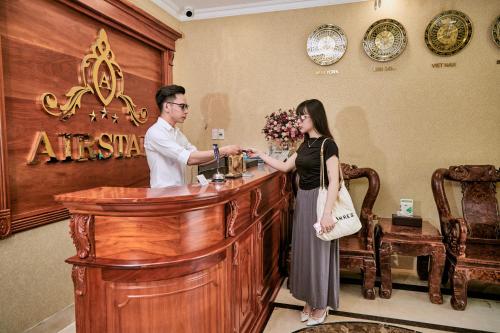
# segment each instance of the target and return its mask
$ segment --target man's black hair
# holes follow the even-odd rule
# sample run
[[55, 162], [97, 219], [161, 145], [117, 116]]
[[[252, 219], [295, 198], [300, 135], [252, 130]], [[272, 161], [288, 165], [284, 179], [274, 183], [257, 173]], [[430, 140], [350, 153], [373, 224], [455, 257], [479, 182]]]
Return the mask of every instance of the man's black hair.
[[185, 88], [181, 86], [175, 85], [170, 85], [168, 86], [164, 86], [159, 89], [156, 94], [156, 102], [161, 114], [162, 108], [162, 106], [165, 101], [173, 101], [175, 98], [176, 94], [185, 94]]

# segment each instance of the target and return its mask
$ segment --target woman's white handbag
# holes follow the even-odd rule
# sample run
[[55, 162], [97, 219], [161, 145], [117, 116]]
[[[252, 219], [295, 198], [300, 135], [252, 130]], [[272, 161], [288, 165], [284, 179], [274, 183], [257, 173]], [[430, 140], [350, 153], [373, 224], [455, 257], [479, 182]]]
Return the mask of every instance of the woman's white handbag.
[[322, 233], [320, 223], [324, 210], [326, 204], [328, 191], [325, 185], [324, 158], [324, 144], [329, 139], [325, 139], [321, 145], [320, 156], [320, 186], [317, 201], [317, 221], [314, 225], [317, 237], [325, 241], [329, 241], [353, 234], [359, 231], [362, 226], [361, 222], [355, 211], [352, 201], [344, 182], [340, 162], [339, 160], [340, 182], [340, 189], [336, 200], [333, 205], [332, 212], [331, 212], [333, 219], [336, 223], [334, 227], [331, 231]]

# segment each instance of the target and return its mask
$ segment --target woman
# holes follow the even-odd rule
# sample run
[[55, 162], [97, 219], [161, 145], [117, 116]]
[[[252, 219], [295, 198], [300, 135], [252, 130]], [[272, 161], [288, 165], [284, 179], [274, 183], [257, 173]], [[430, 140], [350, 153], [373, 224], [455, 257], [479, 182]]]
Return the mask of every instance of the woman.
[[317, 238], [313, 225], [317, 221], [316, 210], [316, 205], [320, 181], [320, 149], [324, 140], [324, 159], [328, 177], [324, 182], [328, 187], [327, 201], [325, 205], [324, 214], [320, 220], [322, 232], [327, 232], [333, 229], [335, 224], [331, 214], [333, 203], [337, 200], [339, 185], [339, 169], [338, 148], [329, 129], [324, 106], [319, 100], [313, 99], [299, 103], [296, 111], [299, 118], [299, 129], [304, 135], [304, 141], [296, 152], [286, 162], [282, 162], [266, 155], [255, 149], [250, 149], [250, 157], [258, 156], [267, 164], [274, 168], [283, 172], [289, 172], [295, 167], [300, 178], [294, 217], [292, 241], [292, 259], [290, 277], [290, 292], [297, 298], [306, 302], [301, 315], [301, 321], [306, 322], [308, 326], [316, 325], [324, 322], [328, 313], [328, 308], [337, 309], [339, 302], [339, 247], [338, 240], [327, 242]]

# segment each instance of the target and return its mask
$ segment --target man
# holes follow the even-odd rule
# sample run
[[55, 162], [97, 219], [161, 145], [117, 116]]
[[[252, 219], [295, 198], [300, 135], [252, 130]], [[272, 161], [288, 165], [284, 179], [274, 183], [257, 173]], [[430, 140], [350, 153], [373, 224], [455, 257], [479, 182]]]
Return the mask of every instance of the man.
[[[198, 151], [196, 147], [192, 145], [180, 130], [176, 126], [177, 123], [183, 123], [187, 116], [189, 107], [186, 101], [185, 90], [183, 87], [175, 85], [161, 87], [156, 94], [156, 102], [160, 110], [160, 116], [155, 124], [149, 128], [146, 134], [144, 144], [148, 163], [150, 170], [150, 184], [151, 188], [159, 188], [184, 184], [186, 165], [196, 165], [205, 163], [214, 159], [214, 155], [213, 151]], [[240, 147], [235, 145], [220, 147], [220, 156], [226, 156], [240, 153]]]

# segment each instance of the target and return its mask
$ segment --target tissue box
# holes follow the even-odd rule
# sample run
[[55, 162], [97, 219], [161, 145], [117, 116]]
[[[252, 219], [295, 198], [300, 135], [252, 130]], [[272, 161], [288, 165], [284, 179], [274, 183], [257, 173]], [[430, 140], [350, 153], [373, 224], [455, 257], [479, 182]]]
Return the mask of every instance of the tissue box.
[[396, 214], [392, 214], [392, 224], [395, 225], [400, 226], [421, 227], [422, 225], [422, 218], [419, 216], [401, 216]]
[[400, 199], [400, 210], [398, 215], [411, 216], [409, 217], [413, 216], [413, 199]]

